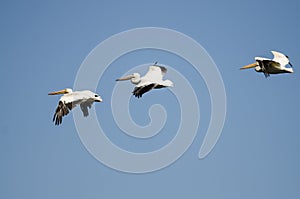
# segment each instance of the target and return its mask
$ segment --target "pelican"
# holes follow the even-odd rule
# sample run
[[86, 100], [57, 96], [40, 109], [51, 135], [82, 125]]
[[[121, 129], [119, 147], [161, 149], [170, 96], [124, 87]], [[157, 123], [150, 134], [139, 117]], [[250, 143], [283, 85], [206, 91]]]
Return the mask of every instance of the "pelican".
[[145, 76], [141, 77], [139, 73], [134, 73], [131, 75], [123, 77], [116, 79], [116, 81], [132, 80], [130, 82], [136, 85], [133, 91], [133, 95], [138, 98], [142, 97], [143, 94], [153, 89], [158, 89], [166, 87], [173, 87], [173, 85], [172, 81], [168, 80], [163, 80], [163, 77], [167, 71], [166, 67], [156, 65], [157, 63], [156, 61], [155, 64], [149, 67], [149, 69]]
[[58, 91], [48, 93], [48, 95], [54, 95], [63, 94], [63, 95], [60, 99], [57, 107], [54, 114], [53, 118], [53, 122], [55, 122], [55, 125], [60, 125], [62, 122], [62, 117], [67, 115], [69, 112], [71, 110], [79, 104], [82, 112], [83, 112], [84, 117], [87, 117], [89, 115], [88, 108], [91, 108], [93, 102], [102, 102], [102, 98], [98, 95], [88, 90], [79, 91], [75, 91], [73, 92], [71, 88], [66, 88], [66, 89]]
[[[289, 60], [289, 57], [279, 52], [273, 51], [270, 52], [274, 55], [274, 58], [272, 60], [267, 58], [257, 57], [255, 57], [256, 62], [240, 68], [241, 70], [255, 67], [255, 71], [259, 72], [263, 72], [266, 78], [270, 76], [270, 74], [290, 73], [293, 73], [293, 67]], [[284, 67], [288, 64], [292, 67], [290, 68]]]

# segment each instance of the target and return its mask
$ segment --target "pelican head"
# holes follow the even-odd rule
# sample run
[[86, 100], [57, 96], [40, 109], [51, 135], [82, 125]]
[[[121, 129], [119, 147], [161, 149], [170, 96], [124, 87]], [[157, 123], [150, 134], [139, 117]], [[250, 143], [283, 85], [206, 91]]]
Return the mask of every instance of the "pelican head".
[[120, 81], [131, 80], [131, 81], [133, 84], [137, 84], [141, 81], [140, 78], [140, 74], [138, 73], [133, 73], [133, 74], [126, 76], [116, 79], [116, 81]]
[[102, 102], [103, 101], [101, 97], [102, 96], [97, 95], [99, 94], [93, 93], [93, 95], [92, 99], [96, 102]]
[[67, 89], [52, 92], [48, 93], [48, 95], [52, 95], [65, 94], [72, 93], [72, 89], [68, 88], [65, 88]]

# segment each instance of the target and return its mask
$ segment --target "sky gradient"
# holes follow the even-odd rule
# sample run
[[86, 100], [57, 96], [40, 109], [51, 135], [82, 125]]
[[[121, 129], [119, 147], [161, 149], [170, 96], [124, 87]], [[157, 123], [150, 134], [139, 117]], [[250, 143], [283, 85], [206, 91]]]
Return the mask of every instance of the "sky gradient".
[[[299, 49], [300, 17], [298, 1], [188, 1], [155, 1], [65, 1], [0, 1], [0, 65], [2, 70], [0, 77], [2, 113], [0, 117], [0, 198], [12, 199], [19, 198], [121, 198], [184, 198], [230, 198], [234, 199], [271, 198], [276, 199], [300, 197], [299, 185], [300, 173], [300, 149], [299, 120], [300, 104]], [[86, 57], [98, 44], [113, 35], [134, 28], [159, 27], [172, 29], [183, 33], [192, 38], [204, 47], [216, 64], [222, 77], [226, 91], [227, 101], [226, 121], [220, 138], [214, 149], [206, 158], [199, 160], [198, 153], [210, 120], [210, 102], [209, 93], [202, 77], [193, 70], [189, 63], [173, 54], [157, 50], [142, 50], [123, 55], [108, 67], [99, 83], [96, 92], [102, 96], [104, 102], [94, 105], [100, 124], [111, 133], [107, 135], [116, 145], [130, 151], [142, 152], [158, 149], [170, 141], [174, 136], [180, 120], [180, 111], [177, 101], [168, 89], [150, 92], [144, 95], [142, 99], [130, 98], [130, 112], [135, 122], [141, 126], [149, 123], [148, 110], [151, 105], [157, 103], [162, 104], [168, 113], [167, 121], [160, 134], [150, 139], [135, 139], [122, 133], [115, 123], [111, 111], [110, 102], [115, 80], [136, 66], [157, 61], [181, 72], [190, 82], [198, 98], [201, 116], [199, 128], [195, 140], [187, 151], [176, 162], [161, 170], [144, 174], [132, 174], [114, 170], [97, 161], [86, 149], [82, 143], [75, 128], [72, 114], [64, 118], [61, 126], [57, 127], [52, 122], [52, 116], [60, 98], [46, 95], [51, 91], [72, 87], [79, 68]], [[240, 71], [239, 68], [253, 62], [255, 56], [272, 57], [271, 50], [277, 50], [288, 55], [296, 73], [291, 74], [273, 75], [266, 79], [263, 74], [250, 70]], [[147, 67], [138, 72], [146, 73]], [[173, 79], [167, 74], [167, 79]]]

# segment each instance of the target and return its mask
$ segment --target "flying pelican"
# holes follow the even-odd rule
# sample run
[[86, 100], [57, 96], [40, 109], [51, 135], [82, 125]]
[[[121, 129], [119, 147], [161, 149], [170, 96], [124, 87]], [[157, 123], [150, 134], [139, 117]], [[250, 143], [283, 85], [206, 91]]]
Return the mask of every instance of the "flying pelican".
[[66, 89], [58, 91], [48, 93], [48, 95], [53, 95], [64, 94], [60, 99], [57, 107], [53, 117], [53, 122], [55, 122], [55, 125], [60, 125], [62, 122], [62, 117], [67, 115], [69, 112], [71, 110], [79, 104], [85, 118], [86, 117], [87, 117], [89, 113], [87, 109], [92, 107], [93, 102], [102, 102], [102, 100], [100, 96], [88, 90], [79, 91], [75, 91], [73, 92], [71, 88], [66, 88]]
[[166, 87], [173, 87], [173, 85], [172, 81], [168, 80], [163, 80], [163, 77], [167, 71], [166, 67], [156, 65], [157, 63], [156, 61], [155, 64], [149, 67], [149, 69], [145, 76], [141, 77], [139, 73], [134, 73], [131, 75], [123, 77], [116, 79], [116, 81], [131, 80], [132, 83], [136, 85], [133, 91], [133, 95], [138, 98], [142, 97], [143, 94], [153, 89], [158, 89]]
[[[250, 64], [239, 69], [246, 69], [255, 67], [255, 71], [259, 72], [263, 72], [266, 78], [271, 74], [288, 73], [292, 73], [294, 72], [292, 66], [292, 65], [289, 60], [289, 57], [279, 52], [273, 51], [270, 52], [274, 55], [274, 58], [272, 60], [267, 58], [257, 57], [255, 57], [256, 62], [252, 64]], [[287, 68], [285, 67], [288, 63], [291, 67], [292, 68]]]

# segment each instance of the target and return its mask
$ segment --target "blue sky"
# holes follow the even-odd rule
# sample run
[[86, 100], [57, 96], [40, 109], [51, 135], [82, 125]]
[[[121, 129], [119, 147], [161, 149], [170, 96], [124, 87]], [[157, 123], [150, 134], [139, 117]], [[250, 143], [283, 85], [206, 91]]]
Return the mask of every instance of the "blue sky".
[[[168, 197], [177, 198], [299, 198], [300, 158], [299, 160], [300, 142], [299, 128], [300, 96], [298, 86], [300, 82], [299, 71], [299, 3], [295, 1], [178, 1], [129, 1], [125, 2], [111, 1], [0, 1], [0, 65], [2, 69], [0, 81], [1, 85], [0, 146], [0, 198], [97, 198], [101, 197], [146, 198]], [[130, 53], [121, 57], [108, 69], [97, 87], [97, 91], [104, 99], [103, 103], [96, 104], [95, 109], [103, 128], [113, 130], [107, 136], [117, 145], [133, 151], [147, 151], [160, 148], [173, 137], [172, 131], [178, 127], [179, 117], [178, 103], [167, 89], [149, 93], [139, 100], [132, 98], [130, 102], [131, 115], [137, 124], [144, 125], [149, 124], [148, 109], [153, 103], [161, 103], [169, 113], [166, 124], [160, 135], [148, 140], [136, 140], [122, 134], [114, 122], [111, 113], [110, 104], [111, 90], [115, 83], [115, 79], [135, 66], [156, 61], [173, 67], [189, 78], [198, 98], [201, 111], [201, 119], [196, 138], [191, 146], [182, 157], [173, 164], [159, 171], [143, 174], [131, 174], [114, 170], [98, 162], [86, 149], [80, 140], [71, 115], [65, 118], [62, 126], [56, 127], [52, 122], [52, 117], [58, 101], [58, 97], [47, 96], [47, 92], [73, 86], [78, 69], [88, 54], [101, 42], [113, 35], [129, 29], [151, 26], [173, 29], [191, 37], [204, 47], [217, 65], [224, 82], [227, 98], [227, 117], [222, 134], [214, 149], [206, 158], [198, 160], [198, 152], [210, 119], [210, 105], [209, 94], [202, 78], [194, 72], [184, 60], [165, 52], [147, 50]], [[288, 55], [294, 67], [295, 74], [272, 76], [268, 79], [252, 70], [238, 71], [239, 67], [254, 62], [254, 56], [271, 57], [270, 50], [278, 50]]]

